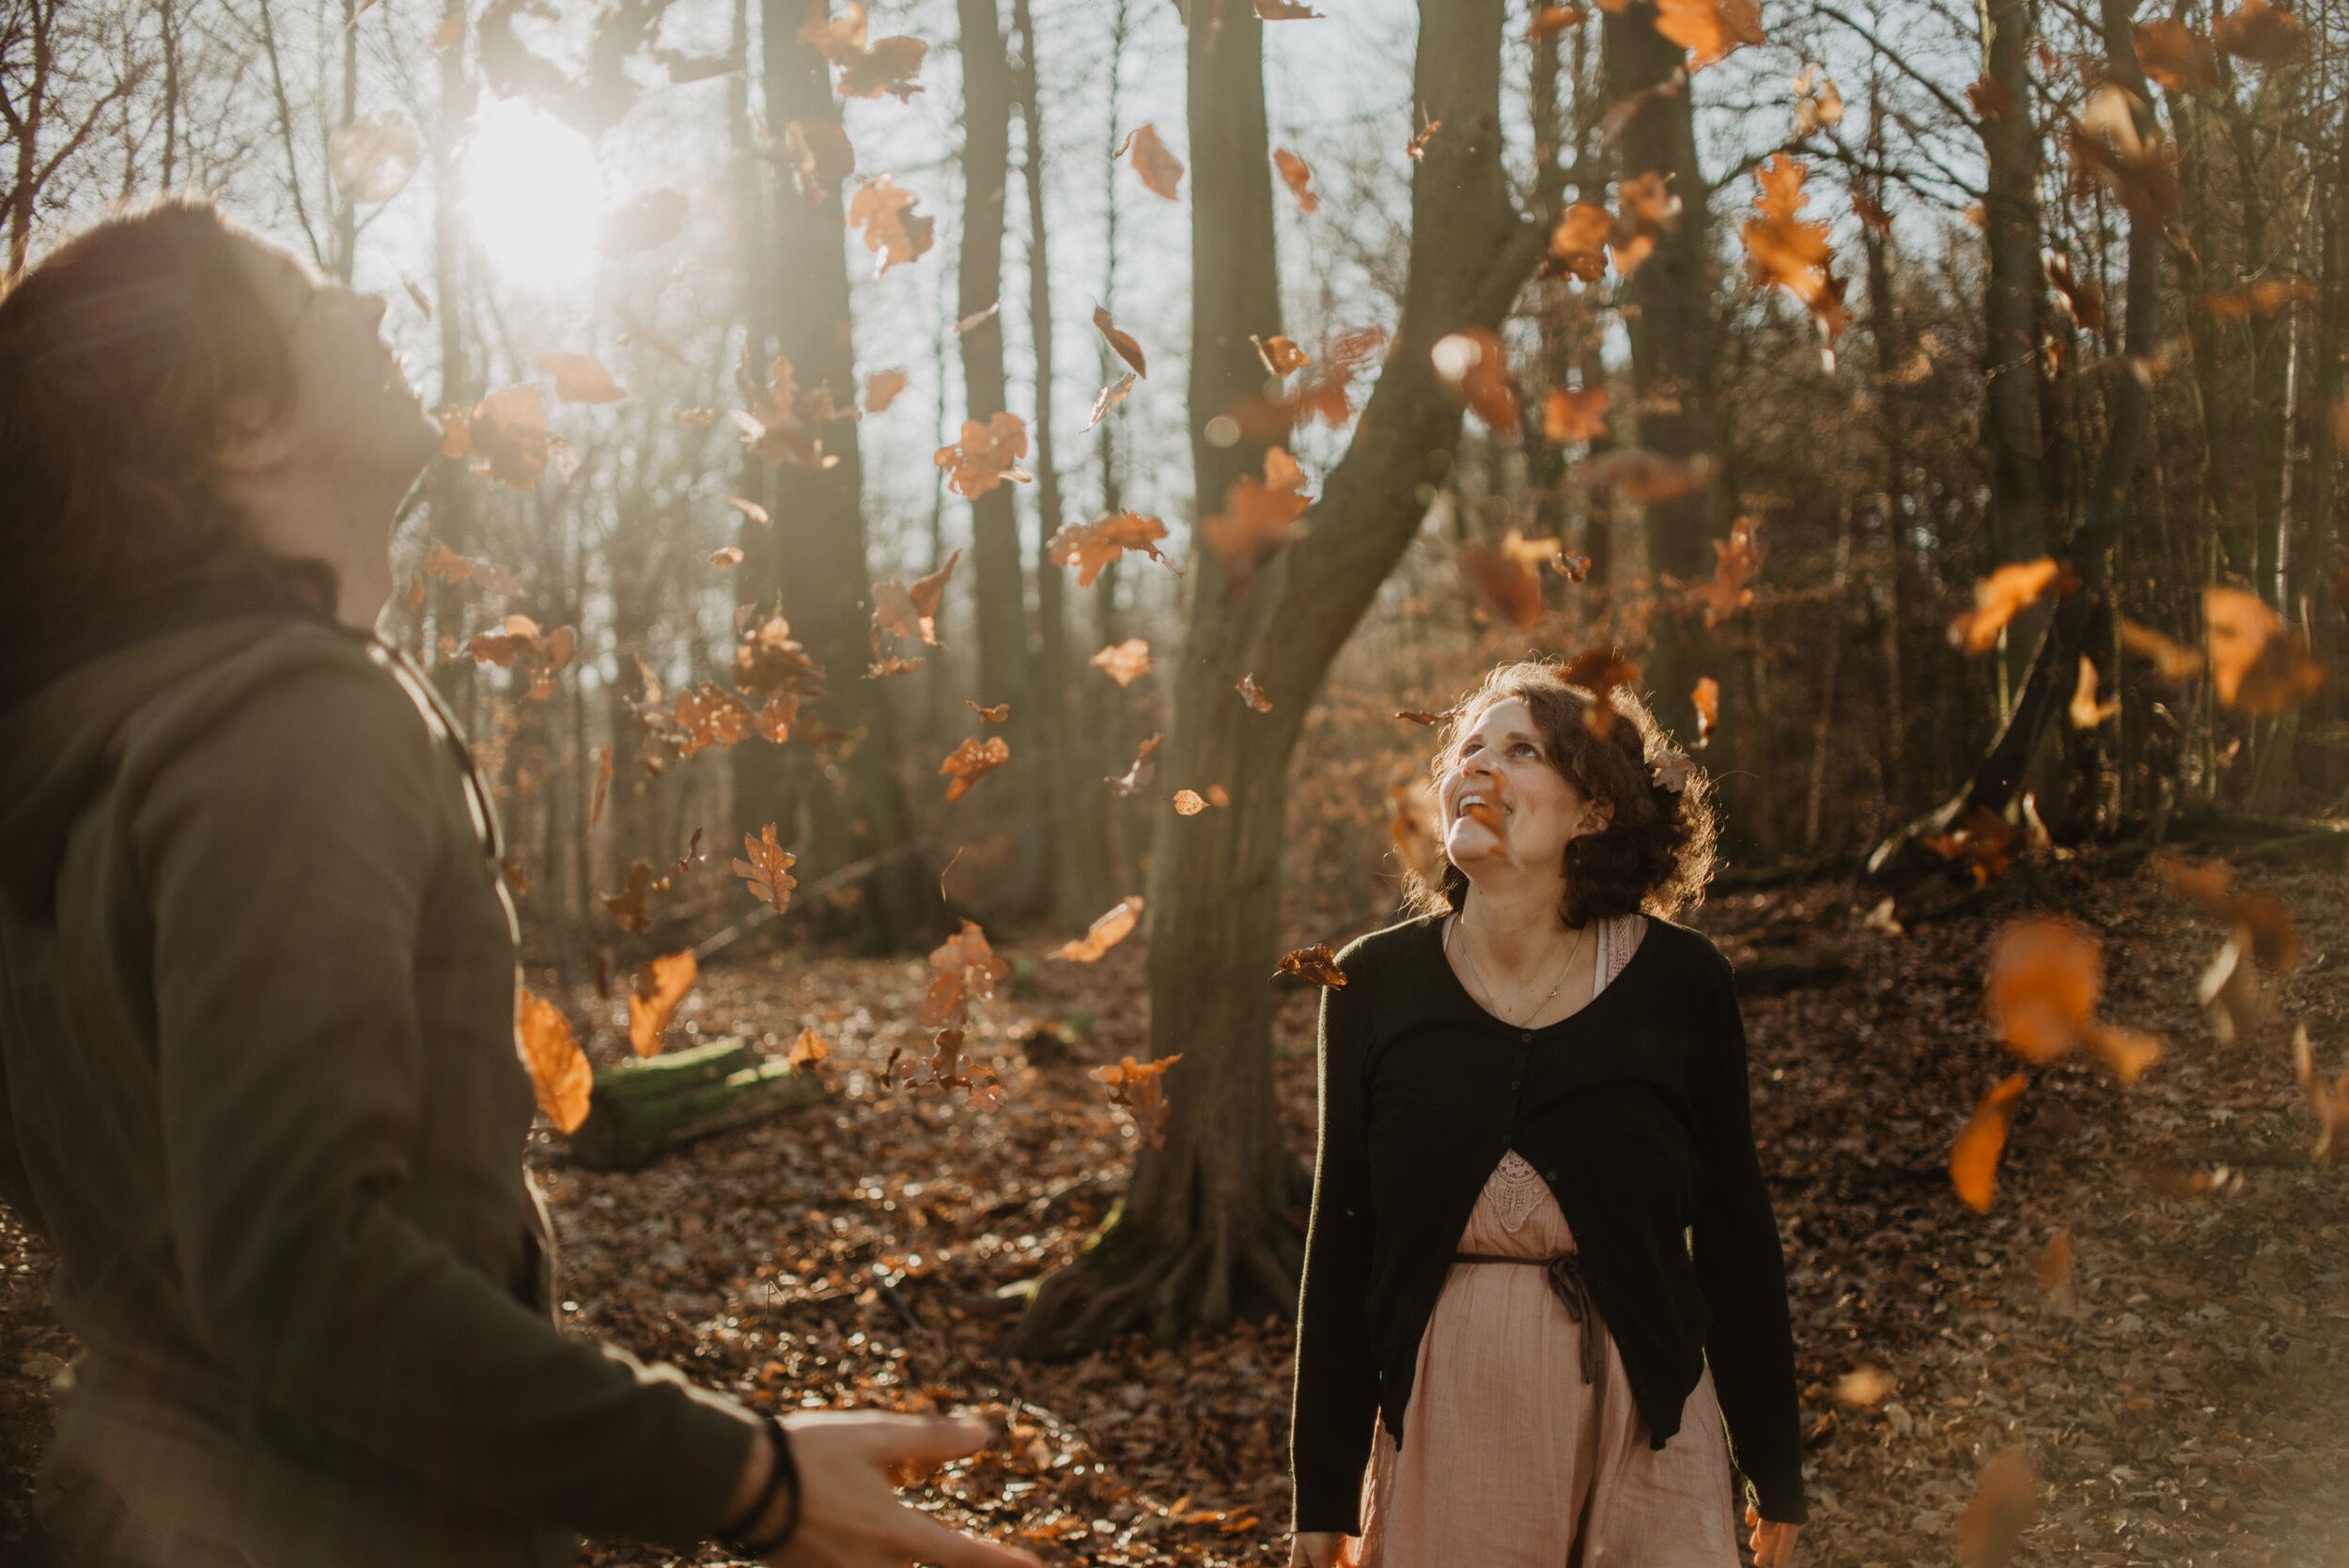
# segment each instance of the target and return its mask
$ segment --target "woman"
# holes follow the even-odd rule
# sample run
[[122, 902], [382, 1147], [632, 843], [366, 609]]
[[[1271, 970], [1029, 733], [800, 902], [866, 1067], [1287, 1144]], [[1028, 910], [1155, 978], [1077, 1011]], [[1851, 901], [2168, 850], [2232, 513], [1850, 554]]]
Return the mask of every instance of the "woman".
[[1360, 939], [1340, 955], [1348, 984], [1325, 993], [1320, 1036], [1320, 1141], [1299, 1317], [1292, 1441], [1296, 1568], [1626, 1564], [1626, 1568], [1737, 1568], [1730, 1444], [1748, 1481], [1750, 1544], [1762, 1568], [1789, 1568], [1805, 1502], [1783, 1255], [1750, 1135], [1744, 1034], [1727, 962], [1703, 935], [1668, 920], [1701, 896], [1715, 834], [1707, 780], [1666, 742], [1646, 706], [1618, 688], [1600, 704], [1545, 663], [1501, 666], [1455, 708], [1435, 764], [1447, 863], [1436, 889], [1417, 889], [1418, 918]]
[[99, 225], [57, 248], [0, 296], [0, 1197], [57, 1251], [54, 1306], [81, 1346], [36, 1500], [35, 1560], [120, 1568], [499, 1568], [575, 1560], [581, 1529], [692, 1547], [713, 1537], [770, 1563], [1018, 1565], [1033, 1557], [957, 1535], [898, 1501], [888, 1467], [941, 1462], [985, 1440], [980, 1423], [848, 1414], [780, 1421], [557, 1328], [547, 1219], [521, 1161], [534, 1097], [514, 1047], [515, 932], [488, 793], [428, 681], [372, 632], [392, 586], [388, 547], [398, 505], [440, 441], [378, 333], [384, 302], [332, 284], [197, 202], [169, 201]]

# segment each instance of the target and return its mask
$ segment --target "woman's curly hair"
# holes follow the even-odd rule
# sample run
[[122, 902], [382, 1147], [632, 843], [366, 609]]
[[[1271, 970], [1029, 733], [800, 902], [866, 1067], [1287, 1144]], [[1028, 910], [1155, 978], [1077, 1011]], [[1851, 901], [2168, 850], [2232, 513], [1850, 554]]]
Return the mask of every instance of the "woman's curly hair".
[[[1552, 767], [1588, 797], [1612, 802], [1612, 815], [1604, 829], [1573, 838], [1564, 850], [1565, 891], [1561, 914], [1569, 926], [1640, 910], [1670, 920], [1700, 907], [1714, 869], [1719, 825], [1712, 782], [1700, 768], [1688, 768], [1685, 786], [1675, 791], [1657, 782], [1654, 769], [1672, 744], [1647, 704], [1626, 687], [1609, 687], [1605, 699], [1616, 719], [1600, 737], [1586, 722], [1595, 694], [1566, 681], [1558, 664], [1529, 660], [1497, 666], [1479, 686], [1454, 705], [1440, 727], [1429, 771], [1439, 780], [1447, 771], [1461, 738], [1493, 705], [1515, 697], [1526, 703]], [[1415, 915], [1458, 909], [1470, 885], [1464, 873], [1446, 859], [1434, 885], [1406, 869], [1406, 906]]]

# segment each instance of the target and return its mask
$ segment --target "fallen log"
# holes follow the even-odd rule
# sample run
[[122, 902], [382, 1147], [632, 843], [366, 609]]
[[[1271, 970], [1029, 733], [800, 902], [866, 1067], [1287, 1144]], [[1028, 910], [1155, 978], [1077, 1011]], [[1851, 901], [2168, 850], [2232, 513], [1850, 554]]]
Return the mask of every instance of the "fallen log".
[[743, 1036], [732, 1036], [690, 1049], [596, 1073], [587, 1118], [569, 1140], [569, 1154], [578, 1164], [601, 1172], [641, 1169], [661, 1154], [710, 1134], [759, 1122], [821, 1096], [824, 1088], [813, 1073], [795, 1073], [786, 1060], [764, 1060]]

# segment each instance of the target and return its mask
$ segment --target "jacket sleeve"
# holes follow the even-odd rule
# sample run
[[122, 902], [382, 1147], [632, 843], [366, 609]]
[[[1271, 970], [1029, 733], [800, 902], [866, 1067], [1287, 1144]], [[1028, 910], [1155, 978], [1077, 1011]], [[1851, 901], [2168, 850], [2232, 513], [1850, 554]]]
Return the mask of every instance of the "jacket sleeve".
[[428, 1099], [413, 969], [429, 880], [457, 850], [436, 747], [406, 695], [369, 662], [321, 655], [279, 672], [150, 766], [135, 798], [134, 842], [155, 918], [153, 975], [169, 1228], [188, 1311], [201, 1343], [255, 1395], [454, 1494], [533, 1522], [686, 1545], [716, 1530], [758, 1427], [753, 1412], [621, 1353], [568, 1335], [410, 1222], [385, 1199], [407, 1181]]
[[1319, 1138], [1298, 1321], [1291, 1449], [1295, 1530], [1357, 1533], [1361, 1485], [1375, 1433], [1379, 1386], [1367, 1313], [1374, 1221], [1369, 1193], [1361, 1078], [1367, 1038], [1356, 1017], [1361, 1001], [1351, 986], [1324, 990], [1318, 1030]]
[[1744, 1473], [1765, 1519], [1801, 1524], [1806, 1518], [1798, 1400], [1785, 1266], [1777, 1224], [1760, 1167], [1752, 1132], [1746, 1034], [1733, 983], [1724, 964], [1700, 1063], [1697, 1094], [1702, 1166], [1692, 1241], [1697, 1280], [1712, 1319], [1704, 1346], [1738, 1467]]

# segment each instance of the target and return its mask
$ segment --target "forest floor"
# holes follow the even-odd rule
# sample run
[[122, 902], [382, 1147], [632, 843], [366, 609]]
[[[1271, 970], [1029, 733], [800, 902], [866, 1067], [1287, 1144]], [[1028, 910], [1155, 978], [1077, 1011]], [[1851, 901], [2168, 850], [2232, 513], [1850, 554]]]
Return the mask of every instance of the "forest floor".
[[[1716, 897], [1694, 920], [1742, 964], [1841, 947], [1850, 962], [1746, 999], [1758, 1140], [1787, 1243], [1813, 1504], [1801, 1559], [1821, 1568], [1953, 1561], [1952, 1532], [1990, 1453], [2019, 1443], [2039, 1473], [2043, 1499], [2014, 1560], [2117, 1564], [2349, 1565], [2349, 1168], [2311, 1165], [2313, 1122], [2282, 1044], [2302, 1021], [2329, 1068], [2349, 1048], [2349, 917], [2336, 870], [2254, 873], [2299, 919], [2306, 956], [2279, 986], [2280, 1023], [2256, 1044], [2216, 1044], [2194, 983], [2226, 934], [2168, 895], [2149, 874], [2076, 861], [2015, 873], [1976, 909], [1892, 935], [1862, 924], [1834, 883]], [[973, 1029], [973, 1056], [1001, 1061], [1008, 1103], [983, 1110], [932, 1090], [885, 1092], [876, 1079], [894, 1046], [915, 1052], [923, 964], [770, 955], [706, 973], [670, 1041], [744, 1031], [786, 1044], [807, 1023], [833, 1044], [828, 1100], [691, 1147], [637, 1174], [594, 1174], [533, 1147], [562, 1242], [567, 1321], [764, 1404], [987, 1405], [1006, 1416], [1004, 1443], [936, 1477], [926, 1504], [957, 1523], [1023, 1539], [1059, 1564], [1285, 1563], [1288, 1329], [1270, 1320], [1168, 1350], [1135, 1338], [1069, 1365], [1005, 1364], [992, 1351], [1017, 1310], [1007, 1290], [1070, 1258], [1108, 1212], [1129, 1166], [1132, 1139], [1087, 1069], [1142, 1048], [1143, 950], [1135, 939], [1090, 968], [1029, 958]], [[2040, 1071], [2016, 1120], [1989, 1215], [1959, 1203], [1945, 1168], [1952, 1139], [1976, 1099], [2015, 1066], [1983, 1020], [1982, 974], [1997, 925], [2030, 905], [2070, 911], [2106, 938], [2105, 1018], [2161, 1035], [2170, 1052], [2131, 1088], [2087, 1063]], [[22, 1510], [53, 1375], [70, 1348], [39, 1301], [47, 1260], [4, 1212], [0, 1217], [0, 1520]], [[1314, 993], [1281, 1003], [1278, 1079], [1286, 1129], [1300, 1158], [1312, 1149]], [[2038, 1265], [2057, 1231], [2069, 1231], [2076, 1261], [2068, 1288], [2049, 1289]], [[1862, 1365], [1881, 1370], [1890, 1391], [1864, 1405], [1838, 1402], [1837, 1382]], [[625, 1030], [592, 994], [569, 999], [607, 1053]], [[669, 1560], [635, 1546], [598, 1543], [587, 1560], [605, 1568]]]

